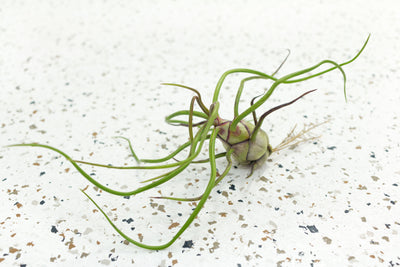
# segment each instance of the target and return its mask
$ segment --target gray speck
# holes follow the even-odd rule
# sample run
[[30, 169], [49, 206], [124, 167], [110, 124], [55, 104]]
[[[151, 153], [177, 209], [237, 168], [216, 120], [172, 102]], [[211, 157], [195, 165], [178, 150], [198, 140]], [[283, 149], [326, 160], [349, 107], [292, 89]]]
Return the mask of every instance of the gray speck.
[[307, 225], [307, 229], [312, 233], [317, 233], [318, 231], [318, 229], [314, 226], [316, 225]]

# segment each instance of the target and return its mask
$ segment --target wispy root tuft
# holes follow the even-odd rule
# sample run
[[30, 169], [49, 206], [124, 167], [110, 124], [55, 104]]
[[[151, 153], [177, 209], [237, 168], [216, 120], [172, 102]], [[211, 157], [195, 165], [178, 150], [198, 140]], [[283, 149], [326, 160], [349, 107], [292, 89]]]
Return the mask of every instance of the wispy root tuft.
[[309, 132], [319, 126], [328, 122], [329, 120], [324, 122], [316, 124], [312, 123], [307, 125], [304, 125], [303, 129], [299, 132], [295, 134], [295, 130], [297, 125], [295, 125], [283, 141], [278, 145], [274, 148], [273, 147], [272, 152], [277, 152], [284, 149], [289, 148], [293, 149], [295, 147], [301, 143], [302, 143], [315, 140], [319, 138], [321, 136], [311, 136], [310, 137]]

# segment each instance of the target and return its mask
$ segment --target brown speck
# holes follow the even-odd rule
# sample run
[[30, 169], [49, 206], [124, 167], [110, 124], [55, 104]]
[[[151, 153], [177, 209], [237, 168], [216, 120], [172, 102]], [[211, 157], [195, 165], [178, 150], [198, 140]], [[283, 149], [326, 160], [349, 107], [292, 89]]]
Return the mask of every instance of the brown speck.
[[165, 206], [163, 205], [159, 205], [158, 210], [162, 212], [165, 212]]
[[294, 179], [292, 175], [290, 175], [286, 177], [288, 178], [286, 179], [293, 180]]
[[370, 177], [374, 180], [372, 181], [378, 181], [380, 178], [376, 176], [372, 176]]
[[138, 235], [140, 242], [144, 241], [143, 240], [143, 236], [140, 232]]
[[10, 236], [13, 237], [17, 234], [15, 233], [14, 233]]
[[62, 241], [62, 243], [65, 239], [65, 237], [64, 233], [62, 233], [58, 235], [61, 236], [63, 238]]
[[221, 212], [218, 214], [222, 217], [226, 217], [227, 213], [225, 212]]
[[367, 187], [366, 186], [362, 186], [360, 183], [357, 189], [362, 190], [367, 190]]
[[323, 241], [327, 244], [329, 244], [327, 245], [331, 244], [332, 240], [331, 239], [327, 237], [323, 237]]
[[168, 258], [172, 258], [172, 253], [170, 251], [168, 254]]
[[0, 258], [0, 263], [6, 259], [4, 258]]
[[29, 126], [30, 130], [31, 128], [32, 130], [37, 128], [37, 126], [33, 124]]
[[219, 242], [214, 242], [213, 245], [213, 247], [209, 249], [210, 253], [213, 253], [215, 250], [216, 249], [220, 248], [219, 247], [220, 242], [219, 244]]
[[40, 166], [40, 164], [36, 162], [37, 163], [33, 163], [34, 166]]
[[20, 251], [20, 249], [17, 249], [13, 247], [9, 247], [9, 253], [14, 253]]
[[389, 237], [385, 236], [384, 236], [381, 238], [385, 240], [385, 241], [389, 242]]
[[232, 201], [228, 201], [228, 205], [233, 205], [233, 202]]
[[83, 252], [80, 257], [80, 258], [84, 258], [88, 256], [90, 254], [88, 253]]
[[361, 146], [357, 145], [359, 146], [354, 147], [357, 149], [361, 149]]
[[92, 135], [95, 139], [96, 138], [98, 134], [97, 132], [93, 132]]
[[55, 262], [57, 258], [55, 257], [51, 257], [50, 260], [50, 262]]
[[12, 192], [9, 188], [7, 191], [7, 193], [11, 195], [12, 194], [13, 194], [17, 195], [19, 191], [15, 189], [14, 188]]
[[69, 250], [70, 250], [76, 246], [73, 244], [73, 238], [71, 238], [70, 241], [66, 242], [65, 245], [68, 245]]
[[180, 223], [175, 222], [171, 224], [168, 228], [169, 229], [175, 228], [180, 225], [178, 224]]
[[98, 241], [95, 242], [97, 243], [95, 244], [100, 245], [100, 242]]
[[33, 242], [29, 242], [28, 241], [27, 246], [32, 246], [33, 247], [34, 246]]
[[263, 176], [259, 178], [261, 179], [260, 180], [267, 183], [268, 182], [270, 181], [265, 177]]
[[178, 263], [178, 260], [174, 259], [173, 261], [172, 259], [172, 264], [174, 265]]
[[70, 168], [66, 168], [65, 171], [67, 174], [69, 172]]
[[364, 222], [366, 222], [366, 218], [365, 217], [361, 217], [361, 221]]
[[279, 254], [283, 254], [286, 253], [285, 250], [283, 250], [277, 249], [277, 253]]

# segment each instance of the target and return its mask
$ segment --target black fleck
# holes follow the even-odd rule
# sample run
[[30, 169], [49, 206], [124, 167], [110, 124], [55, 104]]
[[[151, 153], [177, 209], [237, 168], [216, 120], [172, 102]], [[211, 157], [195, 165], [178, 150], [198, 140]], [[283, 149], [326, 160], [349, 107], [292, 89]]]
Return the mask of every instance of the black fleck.
[[317, 233], [318, 231], [318, 229], [314, 226], [316, 225], [307, 225], [308, 230], [312, 233]]
[[191, 240], [187, 240], [189, 241], [185, 241], [183, 247], [184, 248], [192, 248], [193, 244], [193, 241]]
[[279, 207], [277, 207], [273, 208], [277, 211], [279, 210]]
[[282, 164], [278, 164], [279, 169], [280, 168], [283, 168], [283, 165]]
[[122, 198], [126, 199], [130, 199], [130, 196], [125, 196]]
[[43, 200], [41, 202], [40, 200], [40, 205], [42, 205], [46, 202]]
[[334, 146], [329, 146], [331, 147], [327, 147], [327, 149], [332, 150], [336, 149], [338, 147]]
[[40, 175], [38, 176], [43, 176], [45, 173], [45, 171], [40, 172]]
[[235, 185], [233, 184], [231, 184], [229, 188], [229, 189], [234, 190], [235, 190]]
[[372, 158], [376, 158], [375, 155], [375, 153], [373, 152], [371, 152], [370, 157]]
[[56, 227], [54, 226], [52, 226], [51, 231], [53, 233], [57, 233], [58, 231]]
[[132, 218], [128, 218], [130, 219], [123, 219], [122, 222], [127, 222], [129, 224], [134, 221]]
[[346, 210], [343, 212], [348, 213], [349, 213], [349, 210]]

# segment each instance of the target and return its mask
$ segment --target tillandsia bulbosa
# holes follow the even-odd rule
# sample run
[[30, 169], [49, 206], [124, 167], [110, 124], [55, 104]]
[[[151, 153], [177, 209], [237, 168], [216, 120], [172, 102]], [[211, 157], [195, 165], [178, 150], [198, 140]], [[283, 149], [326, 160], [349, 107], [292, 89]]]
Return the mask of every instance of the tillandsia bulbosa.
[[[153, 250], [165, 249], [175, 242], [194, 220], [204, 205], [212, 190], [229, 172], [233, 164], [232, 157], [240, 164], [246, 164], [250, 166], [252, 174], [254, 168], [263, 163], [272, 153], [297, 142], [304, 132], [285, 139], [281, 144], [274, 148], [270, 144], [267, 134], [261, 128], [265, 118], [272, 112], [289, 105], [315, 90], [308, 91], [291, 101], [277, 106], [257, 117], [256, 110], [265, 103], [277, 87], [281, 84], [289, 84], [302, 82], [322, 75], [328, 72], [338, 69], [342, 74], [344, 81], [344, 94], [346, 101], [346, 76], [342, 67], [357, 59], [366, 46], [370, 36], [369, 36], [360, 50], [352, 59], [340, 64], [330, 60], [324, 60], [313, 66], [292, 73], [276, 79], [275, 75], [285, 61], [284, 61], [274, 73], [270, 75], [256, 70], [239, 68], [226, 71], [219, 79], [216, 86], [211, 104], [207, 106], [204, 102], [198, 90], [179, 84], [167, 83], [163, 85], [176, 86], [192, 91], [195, 95], [191, 99], [189, 109], [185, 110], [180, 110], [166, 117], [166, 122], [173, 125], [187, 126], [189, 138], [187, 142], [180, 146], [168, 156], [157, 159], [139, 159], [136, 155], [128, 138], [120, 137], [127, 141], [131, 154], [138, 163], [144, 163], [144, 165], [128, 166], [115, 166], [75, 160], [59, 149], [48, 145], [35, 143], [14, 144], [9, 146], [26, 146], [46, 148], [56, 152], [64, 157], [75, 167], [78, 172], [94, 185], [102, 190], [115, 195], [124, 196], [135, 195], [158, 186], [172, 179], [193, 163], [209, 163], [211, 172], [207, 186], [201, 196], [192, 198], [164, 197], [155, 197], [180, 201], [198, 201], [196, 207], [183, 225], [167, 243], [159, 245], [148, 245], [134, 240], [120, 230], [93, 199], [85, 191], [81, 190], [86, 196], [101, 212], [114, 229], [126, 240], [140, 247]], [[131, 191], [120, 191], [110, 188], [94, 179], [81, 168], [82, 164], [115, 169], [168, 169], [164, 174], [142, 181], [148, 184]], [[236, 73], [248, 74], [252, 75], [242, 80], [236, 94], [234, 105], [234, 115], [232, 120], [222, 119], [219, 115], [219, 96], [221, 88], [227, 76]], [[271, 80], [272, 84], [264, 94], [257, 96], [252, 99], [249, 107], [242, 112], [239, 112], [239, 103], [245, 83], [255, 79]], [[222, 174], [217, 173], [216, 158], [226, 157], [227, 163]], [[215, 154], [215, 144], [217, 139], [221, 140], [227, 152]], [[208, 159], [200, 160], [196, 159], [201, 152], [206, 141], [208, 144]], [[182, 160], [175, 160], [175, 156], [185, 151], [188, 155]], [[331, 66], [314, 74], [310, 73], [317, 70], [326, 65]], [[252, 122], [245, 120], [251, 114], [253, 118]], [[184, 115], [187, 120], [177, 118]], [[201, 110], [194, 110], [196, 104]], [[194, 118], [201, 121], [194, 123]]]

